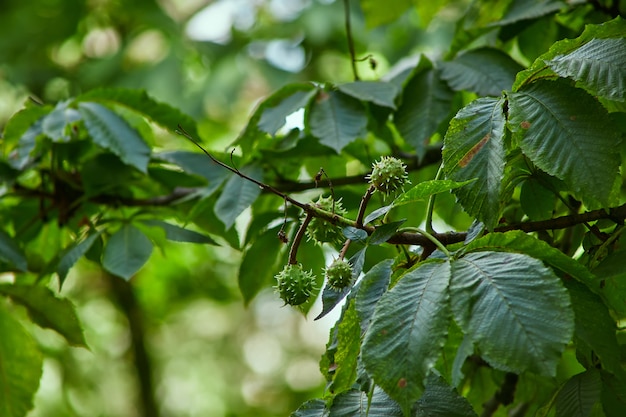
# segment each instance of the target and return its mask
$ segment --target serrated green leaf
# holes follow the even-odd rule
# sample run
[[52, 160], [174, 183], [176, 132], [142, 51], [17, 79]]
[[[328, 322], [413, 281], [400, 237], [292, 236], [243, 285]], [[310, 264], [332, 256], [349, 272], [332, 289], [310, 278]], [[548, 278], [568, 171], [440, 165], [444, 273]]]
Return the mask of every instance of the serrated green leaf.
[[53, 329], [63, 336], [71, 345], [78, 346], [87, 347], [79, 320], [73, 305], [69, 300], [65, 299], [57, 298], [48, 288], [36, 285], [0, 284], [0, 293], [10, 297], [14, 301], [24, 306], [35, 323], [42, 327]]
[[70, 140], [70, 136], [68, 135], [67, 128], [70, 124], [74, 123], [81, 119], [81, 117], [77, 110], [68, 107], [69, 102], [66, 101], [58, 103], [54, 110], [42, 118], [42, 129], [44, 134], [55, 142], [66, 142]]
[[368, 28], [372, 28], [395, 21], [411, 7], [413, 6], [413, 0], [397, 0], [387, 3], [376, 0], [360, 0], [362, 10], [365, 17], [366, 24]]
[[386, 223], [376, 227], [376, 228], [370, 237], [369, 236], [368, 244], [373, 245], [378, 245], [383, 243], [390, 239], [394, 235], [398, 229], [407, 219], [404, 219], [399, 221], [388, 223]]
[[380, 262], [370, 269], [361, 279], [355, 299], [355, 306], [360, 318], [362, 332], [368, 328], [377, 303], [382, 295], [386, 292], [389, 285], [392, 272], [391, 267], [393, 263], [393, 259], [388, 259]]
[[575, 315], [575, 336], [590, 349], [601, 361], [604, 369], [614, 374], [622, 377], [626, 375], [620, 364], [620, 348], [616, 336], [617, 329], [614, 321], [600, 297], [593, 293], [581, 283], [570, 280], [563, 281], [570, 294]]
[[166, 239], [177, 242], [181, 242], [201, 244], [218, 245], [212, 238], [207, 235], [191, 230], [187, 229], [159, 220], [145, 220], [140, 222], [149, 226], [159, 227], [164, 230]]
[[315, 95], [316, 91], [314, 87], [310, 85], [308, 90], [299, 90], [288, 96], [274, 106], [264, 108], [257, 125], [259, 129], [275, 137], [276, 132], [284, 125], [288, 116], [307, 105]]
[[571, 53], [593, 39], [623, 38], [626, 27], [626, 22], [619, 16], [611, 21], [595, 25], [587, 25], [584, 31], [578, 38], [561, 40], [553, 44], [548, 51], [537, 58], [529, 68], [518, 73], [514, 84], [511, 91], [517, 91], [526, 85], [535, 81], [551, 77], [556, 77], [556, 75], [546, 63], [561, 55], [566, 55]]
[[258, 237], [246, 250], [243, 255], [238, 274], [238, 286], [244, 300], [244, 304], [248, 305], [250, 302], [261, 289], [269, 285], [272, 281], [281, 248], [275, 229], [271, 229]]
[[326, 409], [326, 404], [324, 400], [320, 399], [315, 399], [307, 401], [303, 404], [294, 412], [289, 417], [328, 417], [329, 415]]
[[86, 254], [94, 243], [100, 236], [102, 232], [97, 232], [89, 235], [83, 240], [74, 242], [68, 247], [63, 250], [60, 260], [57, 266], [56, 271], [59, 277], [60, 285], [62, 286], [69, 271], [80, 258]]
[[[225, 226], [227, 230], [231, 228], [235, 222], [236, 218], [257, 199], [261, 192], [259, 186], [238, 175], [231, 174], [224, 187], [215, 205], [214, 210], [215, 214]], [[258, 165], [251, 165], [242, 168], [240, 172], [250, 177], [260, 181], [262, 178], [263, 170]]]
[[31, 336], [11, 315], [1, 304], [0, 306], [0, 357], [0, 414], [4, 417], [24, 417], [33, 406], [33, 398], [39, 386], [43, 363], [42, 356], [35, 341]]
[[491, 24], [490, 26], [503, 26], [525, 20], [535, 19], [558, 11], [566, 6], [565, 2], [558, 0], [513, 0], [510, 5], [507, 11], [501, 20]]
[[392, 83], [379, 81], [357, 81], [338, 85], [337, 86], [338, 90], [361, 101], [371, 102], [380, 106], [396, 109], [395, 100], [399, 92], [398, 87]]
[[402, 94], [402, 102], [394, 116], [394, 123], [404, 140], [416, 150], [418, 157], [422, 158], [432, 135], [437, 132], [440, 124], [447, 119], [451, 111], [454, 94], [445, 81], [441, 79], [439, 71], [433, 69], [431, 64], [426, 58], [422, 58], [414, 73], [404, 88]]
[[480, 48], [462, 54], [451, 61], [441, 62], [441, 77], [448, 82], [451, 88], [457, 91], [462, 90], [472, 91], [482, 96], [500, 96], [503, 90], [510, 89], [515, 79], [516, 74], [524, 68], [507, 55], [499, 50], [491, 48]]
[[105, 246], [102, 261], [102, 267], [112, 274], [120, 277], [126, 280], [130, 280], [148, 260], [152, 252], [153, 247], [152, 243], [145, 234], [131, 224], [124, 224], [122, 228], [111, 236]]
[[337, 327], [337, 349], [334, 355], [334, 360], [336, 368], [333, 374], [332, 388], [333, 392], [341, 392], [349, 390], [356, 380], [357, 374], [357, 365], [360, 349], [360, 341], [361, 329], [359, 317], [355, 307], [355, 300], [350, 300], [348, 305], [343, 314], [342, 320]]
[[626, 101], [626, 38], [621, 38], [599, 39], [593, 39], [568, 54], [559, 55], [546, 62], [554, 72], [563, 77], [567, 77], [579, 82], [593, 94], [612, 100]]
[[509, 94], [509, 127], [521, 149], [528, 158], [542, 170], [561, 179], [573, 190], [580, 193], [585, 197], [595, 199], [605, 204], [608, 200], [614, 184], [606, 179], [616, 177], [620, 163], [619, 145], [620, 141], [618, 130], [603, 107], [592, 97], [582, 90], [569, 86], [561, 82], [539, 81], [522, 90]]
[[447, 332], [450, 316], [448, 285], [450, 278], [450, 266], [448, 262], [435, 261], [422, 264], [403, 275], [395, 286], [383, 295], [377, 305], [370, 325], [364, 339], [362, 349], [362, 360], [369, 375], [394, 399], [398, 402], [406, 414], [423, 392], [423, 382], [441, 353]]
[[505, 158], [504, 140], [505, 130], [504, 99], [482, 98], [471, 103], [459, 111], [450, 124], [444, 139], [444, 147], [442, 151], [444, 170], [447, 178], [460, 182], [476, 179], [476, 181], [454, 191], [466, 211], [484, 223], [488, 229], [492, 229], [497, 223], [500, 215], [500, 197], [502, 189], [502, 180], [504, 176]]
[[26, 271], [28, 267], [27, 261], [25, 255], [22, 250], [10, 235], [8, 235], [5, 231], [0, 229], [0, 260], [4, 261], [14, 266], [21, 271]]
[[474, 411], [468, 400], [461, 396], [454, 388], [449, 386], [441, 376], [431, 373], [427, 379], [424, 393], [417, 403], [417, 411], [416, 416], [433, 417], [476, 417], [477, 415]]
[[469, 184], [475, 181], [475, 179], [471, 179], [466, 181], [460, 182], [449, 180], [429, 180], [421, 182], [397, 197], [393, 202], [393, 207], [399, 206], [425, 200], [429, 198], [430, 196], [448, 191], [454, 190]]
[[568, 294], [560, 281], [549, 268], [545, 267], [540, 261], [524, 254], [497, 252], [473, 252], [452, 263], [451, 295], [453, 315], [464, 333], [468, 335], [481, 352], [481, 356], [495, 368], [517, 373], [528, 371], [554, 376], [556, 372], [556, 367], [565, 346], [571, 339], [574, 328], [574, 316]]
[[111, 110], [100, 104], [93, 102], [79, 102], [78, 109], [83, 118], [86, 127], [94, 142], [100, 146], [111, 151], [119, 157], [125, 163], [136, 168], [141, 172], [146, 173], [151, 149], [144, 141], [137, 131], [130, 126], [124, 119]]
[[559, 391], [555, 399], [556, 417], [589, 417], [594, 406], [600, 399], [602, 387], [602, 382], [600, 372], [594, 369], [590, 369], [585, 372], [575, 375], [567, 381]]
[[346, 146], [359, 138], [363, 138], [366, 133], [367, 119], [364, 107], [359, 101], [338, 91], [333, 91], [329, 92], [320, 92], [316, 99], [313, 103], [309, 115], [308, 123], [312, 134], [323, 144], [333, 149], [338, 153]]
[[106, 87], [92, 90], [77, 97], [76, 102], [92, 101], [108, 103], [114, 103], [130, 109], [146, 117], [161, 127], [175, 133], [178, 125], [182, 126], [195, 139], [199, 138], [195, 121], [189, 116], [185, 114], [178, 109], [162, 102], [160, 102], [151, 97], [146, 91], [131, 89]]
[[351, 390], [340, 394], [335, 397], [329, 415], [331, 417], [389, 417], [402, 417], [403, 413], [399, 405], [382, 390], [375, 386], [370, 403], [367, 393], [356, 390]]

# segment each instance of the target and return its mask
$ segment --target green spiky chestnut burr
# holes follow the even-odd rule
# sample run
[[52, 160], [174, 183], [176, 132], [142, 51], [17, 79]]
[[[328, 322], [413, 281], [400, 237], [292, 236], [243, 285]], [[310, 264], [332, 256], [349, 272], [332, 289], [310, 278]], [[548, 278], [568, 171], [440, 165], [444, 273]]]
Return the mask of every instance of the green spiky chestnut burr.
[[[341, 227], [339, 227], [327, 221], [317, 218], [313, 218], [309, 224], [306, 231], [308, 239], [315, 241], [317, 243], [338, 243], [344, 240]], [[333, 212], [333, 201], [332, 197], [327, 197], [321, 196], [313, 203], [316, 207], [329, 212]], [[343, 207], [341, 203], [341, 199], [334, 201], [334, 213], [340, 216], [344, 216], [348, 213]]]
[[396, 158], [388, 156], [384, 156], [372, 165], [372, 171], [366, 178], [375, 189], [387, 195], [403, 188], [404, 184], [409, 183], [408, 176], [406, 169], [406, 165], [400, 160]]
[[285, 266], [281, 272], [275, 276], [277, 283], [275, 287], [281, 299], [287, 304], [293, 306], [297, 306], [307, 302], [315, 288], [315, 277], [311, 271], [304, 271], [300, 264], [290, 264]]
[[352, 267], [349, 262], [342, 259], [336, 259], [329, 267], [325, 269], [325, 273], [327, 280], [329, 286], [335, 289], [341, 290], [348, 286], [352, 283]]

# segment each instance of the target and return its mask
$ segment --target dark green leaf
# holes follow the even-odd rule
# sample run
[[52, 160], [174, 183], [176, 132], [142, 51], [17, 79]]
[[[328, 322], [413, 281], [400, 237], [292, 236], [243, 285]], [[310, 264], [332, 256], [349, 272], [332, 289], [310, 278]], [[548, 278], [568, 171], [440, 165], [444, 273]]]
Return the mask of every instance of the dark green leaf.
[[349, 390], [356, 380], [357, 374], [357, 362], [360, 350], [360, 343], [361, 329], [359, 317], [355, 307], [355, 300], [350, 300], [337, 327], [337, 349], [334, 355], [334, 360], [336, 367], [333, 376], [332, 392], [341, 392]]
[[79, 111], [82, 116], [86, 127], [95, 143], [104, 148], [110, 150], [119, 157], [125, 163], [136, 168], [141, 172], [146, 173], [151, 149], [144, 141], [137, 131], [130, 126], [122, 117], [100, 104], [92, 102], [79, 102]]
[[477, 416], [467, 399], [458, 394], [454, 388], [449, 386], [441, 376], [431, 373], [427, 379], [424, 393], [417, 403], [416, 413], [415, 417], [473, 417]]
[[448, 262], [435, 261], [422, 264], [406, 273], [394, 287], [383, 295], [377, 305], [370, 325], [363, 341], [362, 356], [365, 368], [376, 384], [381, 386], [390, 396], [396, 400], [407, 414], [422, 393], [424, 380], [441, 354], [448, 328], [450, 316], [448, 285], [450, 278], [450, 266]]
[[397, 403], [392, 400], [384, 391], [375, 386], [370, 404], [368, 400], [367, 394], [361, 391], [351, 390], [338, 395], [333, 401], [329, 416], [334, 417], [403, 417], [402, 410]]
[[33, 405], [33, 398], [38, 388], [42, 372], [42, 357], [36, 343], [30, 335], [11, 315], [4, 307], [0, 306], [0, 357], [0, 415], [4, 417], [24, 417]]
[[578, 81], [593, 94], [612, 100], [626, 101], [626, 39], [622, 37], [609, 39], [593, 39], [579, 48], [567, 54], [557, 56], [546, 62], [554, 72], [563, 77], [567, 77]]
[[60, 260], [57, 266], [56, 271], [59, 276], [60, 284], [62, 286], [69, 271], [80, 258], [86, 254], [94, 243], [100, 236], [102, 232], [97, 232], [89, 235], [83, 240], [73, 242], [71, 245], [63, 250]]
[[314, 399], [306, 402], [299, 407], [295, 412], [290, 415], [290, 417], [328, 417], [329, 415], [327, 411], [325, 402], [321, 399]]
[[560, 82], [538, 81], [527, 88], [509, 95], [509, 125], [520, 148], [529, 159], [542, 170], [563, 180], [573, 190], [603, 203], [607, 203], [613, 186], [613, 181], [606, 178], [615, 178], [620, 162], [619, 144], [620, 140], [618, 130], [602, 106], [592, 97], [583, 91]]
[[288, 116], [307, 105], [315, 95], [316, 91], [314, 87], [311, 84], [309, 89], [297, 91], [287, 97], [275, 106], [264, 108], [258, 124], [259, 129], [274, 136], [278, 130], [284, 125]]
[[182, 242], [202, 244], [219, 245], [212, 238], [207, 235], [191, 230], [187, 229], [159, 220], [145, 220], [141, 222], [149, 226], [159, 227], [165, 231], [166, 237], [169, 240], [178, 242]]
[[425, 200], [429, 198], [430, 196], [462, 187], [475, 181], [474, 178], [466, 181], [460, 182], [449, 180], [429, 180], [421, 182], [397, 197], [393, 202], [393, 207], [399, 206]]
[[353, 98], [337, 91], [321, 92], [313, 103], [308, 120], [311, 132], [323, 144], [333, 149], [338, 153], [347, 145], [359, 138], [363, 138], [366, 133], [367, 119], [364, 107], [360, 102]]
[[351, 226], [345, 226], [347, 227], [343, 228], [343, 233], [346, 238], [356, 242], [365, 242], [368, 236], [367, 232], [365, 230], [356, 228]]
[[[231, 174], [231, 176], [226, 183], [222, 192], [215, 205], [214, 211], [216, 215], [224, 224], [227, 230], [231, 228], [238, 216], [255, 201], [262, 191], [257, 185], [235, 174]], [[260, 181], [262, 178], [263, 171], [258, 165], [243, 167], [240, 172], [250, 177]]]
[[217, 190], [230, 174], [228, 170], [212, 161], [207, 155], [195, 152], [177, 151], [158, 153], [155, 157], [162, 160], [175, 164], [182, 168], [185, 172], [205, 178], [209, 184], [207, 188], [203, 191], [203, 195], [208, 195]]
[[602, 382], [600, 372], [594, 368], [580, 374], [575, 375], [567, 381], [559, 391], [555, 399], [556, 417], [587, 417], [592, 415], [591, 412], [595, 405], [600, 399], [602, 387]]
[[106, 87], [90, 91], [77, 97], [76, 101], [92, 101], [117, 104], [128, 108], [146, 117], [163, 128], [172, 132], [176, 131], [178, 125], [182, 126], [194, 139], [199, 139], [195, 121], [189, 116], [183, 113], [176, 108], [156, 100], [142, 90], [134, 90], [130, 89]]
[[412, 77], [405, 86], [402, 95], [402, 102], [394, 117], [396, 127], [406, 142], [416, 150], [419, 158], [423, 157], [427, 146], [432, 135], [437, 132], [440, 124], [449, 117], [454, 93], [448, 86], [446, 82], [441, 79], [438, 71], [434, 70], [426, 58], [422, 58]]
[[505, 158], [504, 140], [505, 130], [505, 116], [503, 111], [504, 99], [482, 98], [471, 103], [460, 111], [451, 122], [444, 140], [444, 147], [442, 151], [444, 170], [448, 178], [460, 182], [478, 178], [474, 182], [454, 191], [458, 199], [468, 213], [476, 217], [485, 224], [488, 229], [492, 229], [497, 223], [500, 215], [500, 198], [504, 174]]
[[556, 12], [565, 7], [566, 5], [563, 1], [555, 0], [546, 0], [542, 1], [532, 0], [513, 0], [510, 6], [503, 18], [497, 22], [492, 24], [494, 26], [502, 26], [525, 20], [535, 19], [542, 16]]
[[238, 280], [239, 289], [243, 296], [244, 302], [247, 305], [261, 289], [265, 287], [272, 281], [275, 268], [281, 248], [275, 229], [271, 229], [258, 237], [246, 250], [243, 255], [239, 269]]
[[392, 109], [396, 108], [395, 100], [400, 90], [393, 84], [387, 82], [375, 81], [357, 81], [355, 82], [347, 83], [338, 85], [337, 88], [344, 93], [357, 99], [363, 101], [371, 102], [380, 106], [387, 107]]
[[14, 266], [21, 271], [26, 271], [28, 267], [25, 255], [14, 239], [3, 230], [0, 229], [0, 260], [8, 263]]
[[455, 90], [466, 90], [474, 92], [481, 96], [500, 96], [503, 90], [510, 89], [515, 79], [516, 74], [524, 68], [507, 55], [499, 50], [490, 48], [482, 48], [466, 52], [451, 61], [441, 63], [441, 77], [448, 82], [451, 88]]
[[593, 274], [598, 278], [592, 277], [584, 282], [588, 284], [597, 284], [591, 288], [597, 288], [599, 293], [604, 299], [606, 303], [613, 311], [618, 318], [626, 318], [626, 303], [623, 301], [626, 300], [626, 270], [624, 267], [624, 259], [626, 259], [626, 250], [622, 249], [609, 254], [597, 267], [593, 269]]
[[398, 229], [407, 219], [402, 220], [390, 223], [386, 223], [382, 225], [377, 227], [370, 237], [368, 243], [372, 245], [377, 245], [381, 244], [385, 242], [395, 234]]
[[148, 260], [152, 252], [153, 246], [152, 242], [138, 229], [130, 224], [124, 224], [122, 228], [111, 236], [106, 244], [103, 255], [102, 262], [102, 266], [109, 272], [126, 280], [130, 280]]
[[368, 328], [377, 303], [382, 295], [386, 292], [389, 285], [392, 272], [391, 266], [394, 260], [388, 259], [380, 262], [370, 269], [361, 279], [355, 299], [355, 306], [360, 318], [362, 331], [364, 331]]
[[626, 375], [620, 364], [620, 348], [616, 336], [617, 329], [614, 321], [600, 298], [581, 283], [571, 280], [565, 280], [565, 286], [569, 291], [575, 315], [575, 335], [579, 342], [585, 344], [602, 362], [603, 368], [614, 374], [622, 377]]
[[601, 398], [602, 404], [606, 417], [623, 417], [623, 412], [626, 408], [626, 381], [622, 380], [607, 372], [601, 371], [602, 382], [603, 382]]
[[520, 192], [520, 203], [522, 208], [528, 217], [532, 220], [543, 220], [551, 218], [556, 204], [557, 197], [556, 193], [548, 189], [540, 182], [532, 178], [528, 178], [522, 185]]
[[52, 329], [63, 335], [70, 345], [87, 347], [79, 320], [73, 305], [69, 300], [57, 298], [48, 288], [40, 286], [3, 284], [0, 284], [0, 293], [10, 297], [16, 302], [26, 307], [30, 316], [39, 326]]
[[574, 316], [568, 294], [558, 278], [538, 260], [522, 254], [498, 252], [473, 252], [452, 263], [451, 297], [453, 313], [457, 322], [465, 334], [469, 336], [479, 349], [483, 358], [497, 369], [520, 373], [527, 370], [544, 375], [555, 375], [558, 361], [565, 346], [571, 339], [574, 328]]

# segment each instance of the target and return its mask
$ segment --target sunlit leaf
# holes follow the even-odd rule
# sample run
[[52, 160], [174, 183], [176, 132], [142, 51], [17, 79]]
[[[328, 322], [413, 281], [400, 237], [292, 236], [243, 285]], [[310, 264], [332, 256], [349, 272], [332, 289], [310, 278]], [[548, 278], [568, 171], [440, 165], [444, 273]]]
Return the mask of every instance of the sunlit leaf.
[[109, 272], [126, 280], [130, 280], [148, 260], [152, 252], [153, 247], [152, 243], [145, 234], [131, 224], [124, 224], [122, 228], [111, 236], [105, 246], [102, 261], [102, 266]]
[[188, 229], [183, 228], [176, 225], [159, 220], [144, 220], [143, 223], [149, 226], [154, 226], [164, 230], [166, 238], [169, 240], [177, 242], [183, 242], [201, 244], [219, 245], [212, 238], [207, 235]]
[[[288, 116], [307, 105], [315, 95], [316, 91], [312, 84], [308, 89], [299, 90], [288, 96], [283, 100], [274, 106], [264, 108], [258, 123], [258, 128], [263, 131], [273, 136], [285, 123]], [[272, 96], [272, 100], [276, 100], [276, 98]]]
[[360, 341], [361, 329], [359, 317], [355, 307], [355, 300], [350, 300], [337, 327], [337, 349], [334, 355], [334, 360], [336, 367], [333, 376], [332, 390], [335, 392], [341, 392], [349, 390], [356, 380], [357, 374], [357, 362], [360, 350]]
[[442, 151], [444, 170], [448, 178], [460, 182], [476, 179], [476, 181], [454, 191], [458, 199], [468, 213], [475, 216], [490, 229], [498, 222], [500, 213], [500, 198], [504, 174], [505, 158], [504, 140], [505, 130], [504, 99], [482, 98], [473, 102], [459, 111], [450, 124], [444, 140], [444, 147]]
[[53, 329], [63, 336], [71, 345], [86, 347], [86, 343], [78, 317], [74, 307], [68, 299], [57, 298], [48, 288], [36, 285], [0, 284], [0, 294], [6, 295], [10, 297], [16, 302], [26, 307], [32, 320], [42, 327]]
[[136, 130], [131, 127], [123, 118], [104, 106], [94, 102], [79, 102], [79, 111], [83, 118], [86, 127], [95, 143], [102, 147], [111, 151], [119, 157], [125, 163], [136, 168], [142, 172], [146, 173], [151, 150]]
[[474, 178], [466, 181], [460, 182], [449, 180], [429, 180], [421, 182], [397, 197], [393, 202], [393, 206], [395, 207], [428, 199], [430, 196], [459, 188], [471, 183], [475, 181]]
[[614, 124], [602, 106], [592, 97], [582, 90], [569, 86], [561, 82], [539, 81], [522, 90], [509, 94], [509, 126], [517, 143], [526, 156], [542, 170], [561, 179], [574, 191], [604, 203], [608, 201], [614, 182], [606, 180], [616, 176], [620, 163], [619, 142], [619, 130]]
[[54, 110], [42, 118], [42, 129], [44, 134], [55, 142], [66, 142], [70, 140], [69, 132], [67, 132], [67, 127], [81, 119], [79, 112], [75, 109], [68, 107], [68, 101], [58, 103]]
[[523, 254], [496, 252], [474, 252], [452, 262], [451, 296], [454, 318], [465, 334], [469, 336], [480, 351], [483, 358], [497, 369], [520, 373], [527, 370], [544, 375], [555, 375], [558, 361], [565, 346], [572, 338], [574, 327], [574, 316], [568, 294], [560, 281], [549, 268], [545, 267], [540, 261]]
[[69, 271], [80, 258], [86, 254], [94, 243], [100, 236], [102, 232], [97, 232], [89, 235], [83, 240], [73, 242], [71, 245], [63, 250], [60, 260], [57, 266], [56, 271], [59, 276], [60, 284], [63, 284]]
[[0, 305], [0, 356], [0, 414], [4, 417], [24, 417], [33, 406], [33, 398], [39, 386], [39, 382], [42, 374], [42, 356], [35, 341], [4, 307]]
[[450, 263], [438, 261], [425, 263], [406, 273], [394, 287], [383, 295], [377, 305], [362, 346], [362, 358], [367, 372], [407, 413], [423, 391], [423, 382], [433, 365], [441, 354], [447, 332], [450, 316], [448, 284], [450, 279]]
[[355, 99], [342, 93], [335, 91], [329, 92], [320, 92], [313, 104], [310, 113], [308, 122], [310, 126], [311, 133], [318, 138], [321, 143], [333, 149], [338, 153], [347, 145], [359, 138], [363, 138], [366, 133], [367, 119], [363, 105]]

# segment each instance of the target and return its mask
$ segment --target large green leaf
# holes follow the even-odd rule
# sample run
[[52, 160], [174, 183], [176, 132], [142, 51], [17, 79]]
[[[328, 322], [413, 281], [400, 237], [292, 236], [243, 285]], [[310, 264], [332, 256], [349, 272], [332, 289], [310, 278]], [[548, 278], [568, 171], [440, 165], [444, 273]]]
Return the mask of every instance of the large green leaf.
[[250, 246], [245, 251], [239, 268], [238, 279], [238, 284], [246, 305], [250, 302], [259, 291], [271, 283], [281, 248], [277, 235], [276, 229], [271, 229], [257, 237]]
[[366, 134], [367, 119], [364, 107], [359, 101], [349, 96], [337, 91], [323, 92], [322, 90], [318, 95], [311, 108], [308, 121], [311, 132], [323, 144], [333, 149], [338, 153], [347, 145], [359, 138], [363, 138]]
[[431, 136], [436, 133], [441, 123], [448, 118], [451, 110], [454, 93], [445, 81], [441, 79], [439, 71], [432, 68], [432, 64], [424, 57], [422, 57], [412, 76], [404, 88], [402, 94], [402, 102], [394, 116], [394, 122], [399, 132], [407, 143], [416, 149], [419, 158], [423, 157]]
[[337, 326], [337, 348], [334, 357], [335, 371], [333, 372], [332, 387], [332, 392], [341, 392], [349, 390], [355, 382], [357, 377], [357, 365], [360, 349], [360, 344], [361, 328], [359, 316], [355, 306], [354, 299], [350, 299], [340, 321]]
[[[32, 160], [36, 156], [32, 154], [36, 148], [36, 139], [40, 137], [43, 133], [43, 116], [52, 110], [49, 106], [45, 108], [29, 108], [17, 113], [10, 121], [7, 126], [5, 131], [8, 136], [5, 139], [7, 143], [19, 132], [17, 139], [18, 143], [17, 147], [10, 152], [8, 159], [10, 165], [17, 170], [23, 170]], [[19, 130], [28, 122], [32, 122], [23, 131]]]
[[87, 347], [78, 317], [73, 305], [69, 300], [57, 298], [48, 288], [36, 285], [0, 284], [0, 293], [9, 296], [16, 302], [25, 306], [34, 322], [43, 327], [52, 329], [63, 335], [68, 342], [73, 345]]
[[81, 117], [79, 113], [76, 109], [68, 107], [69, 101], [65, 101], [57, 104], [54, 110], [42, 118], [42, 129], [44, 134], [55, 142], [68, 142], [71, 138], [68, 131], [68, 126], [78, 121]]
[[344, 93], [362, 101], [366, 101], [371, 102], [380, 106], [387, 107], [392, 109], [396, 108], [395, 100], [400, 90], [393, 84], [388, 82], [374, 81], [357, 81], [349, 83], [340, 84], [336, 87]]
[[153, 245], [149, 238], [137, 228], [130, 224], [124, 224], [122, 228], [111, 236], [106, 244], [103, 255], [102, 262], [102, 266], [109, 272], [126, 280], [130, 280], [135, 274], [147, 261], [152, 253]]
[[450, 318], [448, 285], [450, 277], [450, 263], [440, 261], [434, 261], [422, 264], [406, 273], [394, 287], [383, 295], [378, 303], [363, 343], [362, 356], [365, 368], [374, 381], [399, 403], [406, 414], [423, 392], [423, 382], [441, 353], [445, 340]]
[[351, 390], [343, 393], [336, 396], [330, 409], [329, 417], [403, 417], [402, 409], [380, 388], [375, 387], [372, 394], [371, 403], [368, 399], [368, 394], [361, 391]]
[[395, 207], [420, 201], [427, 199], [433, 195], [457, 189], [473, 182], [474, 178], [466, 181], [460, 182], [449, 180], [431, 180], [423, 181], [413, 187], [407, 191], [399, 195], [393, 202], [393, 207]]
[[624, 268], [624, 259], [626, 259], [626, 249], [620, 249], [608, 255], [597, 267], [593, 269], [593, 274], [598, 278], [593, 282], [597, 284], [594, 288], [598, 288], [598, 291], [609, 307], [620, 320], [626, 318], [626, 303], [623, 301], [626, 300], [626, 268]]
[[616, 177], [620, 163], [619, 130], [614, 124], [603, 107], [592, 97], [582, 90], [570, 86], [562, 82], [538, 81], [518, 92], [509, 94], [509, 126], [522, 151], [536, 165], [544, 171], [563, 180], [573, 191], [607, 204], [613, 185], [613, 180], [608, 180]]
[[505, 158], [504, 140], [505, 130], [504, 99], [482, 98], [471, 103], [460, 111], [451, 122], [444, 140], [444, 147], [442, 151], [444, 170], [448, 178], [461, 182], [477, 178], [476, 181], [456, 190], [455, 193], [466, 211], [480, 220], [490, 229], [497, 224], [500, 214], [500, 198], [504, 174]]
[[579, 48], [567, 54], [559, 55], [546, 62], [554, 72], [563, 77], [567, 77], [578, 81], [593, 94], [612, 100], [626, 101], [626, 38], [598, 39], [593, 39]]
[[601, 371], [602, 382], [603, 382], [601, 398], [602, 404], [606, 417], [623, 417], [623, 411], [626, 410], [626, 381], [619, 379], [613, 375], [607, 372]]
[[441, 77], [448, 82], [451, 88], [455, 90], [466, 90], [474, 92], [482, 96], [500, 96], [503, 90], [507, 90], [511, 88], [517, 73], [524, 68], [507, 55], [499, 50], [490, 48], [481, 48], [461, 54], [451, 61], [441, 63]]
[[592, 416], [592, 410], [594, 406], [600, 399], [602, 388], [602, 382], [600, 372], [594, 368], [580, 374], [575, 375], [567, 381], [559, 391], [555, 399], [556, 417], [587, 417]]
[[538, 260], [522, 254], [489, 251], [470, 253], [452, 263], [451, 298], [454, 317], [464, 333], [468, 335], [481, 352], [481, 356], [495, 368], [518, 373], [530, 371], [545, 375], [555, 375], [558, 361], [565, 346], [571, 339], [574, 328], [574, 316], [568, 294], [557, 276]]
[[92, 101], [117, 104], [128, 108], [146, 117], [163, 128], [173, 133], [179, 124], [181, 126], [195, 138], [199, 138], [196, 128], [196, 123], [190, 116], [185, 114], [178, 109], [167, 104], [158, 101], [151, 97], [146, 91], [130, 89], [106, 87], [92, 90], [77, 97], [76, 101]]
[[326, 407], [325, 401], [321, 399], [314, 399], [308, 401], [303, 404], [294, 412], [289, 417], [329, 417]]
[[56, 271], [59, 276], [60, 284], [62, 285], [71, 267], [84, 255], [88, 252], [91, 247], [100, 236], [102, 232], [97, 232], [89, 235], [85, 238], [79, 241], [76, 241], [62, 251], [60, 259], [56, 269]]
[[171, 151], [157, 154], [155, 157], [162, 160], [175, 164], [182, 168], [185, 172], [205, 178], [209, 184], [203, 192], [203, 195], [209, 195], [214, 191], [216, 191], [229, 175], [229, 171], [211, 160], [207, 155], [195, 152], [179, 151]]
[[617, 328], [614, 321], [599, 296], [593, 293], [581, 283], [571, 280], [564, 282], [570, 294], [575, 315], [575, 335], [579, 344], [584, 344], [588, 351], [593, 351], [595, 356], [602, 362], [603, 368], [614, 374], [622, 377], [626, 375], [620, 364], [620, 348], [616, 335]]
[[454, 388], [449, 386], [441, 376], [431, 373], [427, 379], [424, 393], [417, 403], [416, 412], [415, 417], [475, 417], [476, 414], [467, 399], [458, 394]]
[[[548, 51], [537, 58], [529, 68], [518, 73], [515, 82], [511, 91], [516, 91], [528, 84], [540, 79], [553, 78], [557, 76], [547, 63], [559, 56], [566, 56], [587, 43], [595, 39], [623, 38], [626, 28], [626, 22], [621, 17], [617, 17], [611, 21], [595, 25], [587, 25], [584, 31], [578, 38], [572, 39], [564, 39], [553, 44]], [[603, 65], [599, 65], [597, 71], [593, 71], [593, 77], [594, 81], [611, 89], [616, 88], [607, 86], [605, 80], [607, 80], [608, 68]], [[613, 58], [606, 57], [610, 62]], [[623, 68], [617, 72], [623, 72]]]
[[157, 227], [164, 230], [166, 239], [177, 242], [181, 242], [201, 244], [219, 245], [212, 238], [207, 235], [169, 223], [159, 220], [145, 220], [140, 222], [153, 227]]
[[492, 24], [494, 26], [501, 26], [510, 24], [525, 20], [535, 19], [555, 12], [566, 6], [565, 2], [558, 0], [513, 0], [510, 5], [507, 11], [501, 20]]
[[1, 304], [0, 306], [0, 355], [0, 415], [4, 417], [24, 417], [33, 405], [33, 398], [38, 388], [42, 372], [42, 356], [35, 341]]
[[299, 90], [288, 96], [274, 106], [262, 108], [263, 110], [257, 126], [261, 130], [273, 136], [284, 125], [288, 116], [300, 109], [307, 106], [316, 93], [316, 89], [311, 84], [308, 89]]
[[0, 229], [0, 260], [8, 263], [14, 266], [21, 271], [26, 271], [28, 267], [26, 257], [22, 250], [10, 235], [3, 230]]
[[130, 126], [123, 118], [101, 104], [93, 102], [79, 102], [78, 109], [82, 116], [86, 127], [94, 142], [100, 146], [111, 151], [119, 157], [125, 163], [136, 168], [143, 173], [147, 173], [147, 167], [150, 156], [150, 148], [144, 141], [137, 131]]
[[[226, 183], [215, 205], [214, 210], [216, 215], [225, 225], [226, 229], [230, 229], [239, 215], [257, 199], [261, 192], [259, 186], [238, 175], [232, 174]], [[252, 166], [243, 167], [240, 172], [250, 177], [260, 181], [262, 177], [263, 170], [257, 165], [250, 165]]]

